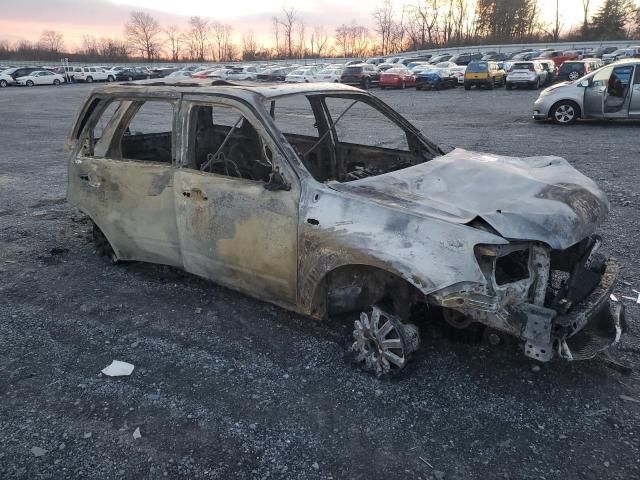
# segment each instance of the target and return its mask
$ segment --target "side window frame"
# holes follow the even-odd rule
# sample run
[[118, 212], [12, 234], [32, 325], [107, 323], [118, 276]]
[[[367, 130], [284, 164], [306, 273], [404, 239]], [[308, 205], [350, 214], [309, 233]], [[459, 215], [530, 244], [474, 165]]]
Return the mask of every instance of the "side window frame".
[[178, 116], [178, 125], [182, 132], [178, 146], [180, 150], [178, 156], [177, 168], [203, 175], [241, 182], [249, 182], [253, 184], [266, 184], [262, 181], [240, 178], [201, 171], [189, 166], [189, 161], [195, 154], [195, 117], [192, 113], [193, 108], [201, 106], [231, 108], [244, 117], [257, 132], [265, 146], [271, 153], [269, 161], [274, 172], [280, 173], [288, 184], [299, 183], [299, 171], [290, 162], [286, 151], [281, 146], [282, 139], [287, 143], [283, 135], [281, 139], [274, 136], [262, 119], [264, 112], [260, 112], [248, 107], [241, 102], [222, 95], [217, 96], [185, 95], [182, 99]]

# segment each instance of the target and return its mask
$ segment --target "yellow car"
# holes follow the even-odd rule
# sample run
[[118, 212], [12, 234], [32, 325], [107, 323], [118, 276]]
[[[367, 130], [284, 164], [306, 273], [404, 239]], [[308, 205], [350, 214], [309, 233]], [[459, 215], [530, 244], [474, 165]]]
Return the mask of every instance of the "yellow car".
[[484, 86], [490, 89], [492, 89], [497, 86], [504, 86], [506, 82], [506, 73], [503, 69], [499, 67], [497, 63], [492, 61], [472, 61], [467, 67], [464, 78], [464, 84], [465, 90], [469, 90], [475, 85], [479, 87]]

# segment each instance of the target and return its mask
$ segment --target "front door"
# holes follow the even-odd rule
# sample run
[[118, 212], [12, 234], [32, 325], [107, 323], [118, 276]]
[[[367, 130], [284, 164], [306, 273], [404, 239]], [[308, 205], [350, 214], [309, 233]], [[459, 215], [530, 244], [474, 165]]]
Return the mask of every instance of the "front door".
[[634, 118], [640, 118], [640, 66], [636, 65], [634, 79], [633, 84], [631, 89], [631, 93], [629, 113], [629, 117]]
[[621, 65], [614, 68], [608, 82], [604, 105], [605, 118], [627, 118], [629, 114], [631, 95], [631, 88], [633, 79], [634, 65]]
[[609, 79], [613, 70], [612, 66], [608, 67], [605, 67], [595, 73], [590, 82], [589, 86], [585, 88], [584, 99], [584, 117], [599, 118], [603, 118], [604, 114], [604, 101], [607, 89]]
[[68, 192], [69, 201], [77, 206], [95, 222], [109, 240], [118, 258], [181, 266], [180, 250], [175, 218], [173, 186], [174, 132], [174, 102], [132, 99], [99, 104], [94, 111], [100, 114], [88, 123], [80, 140], [83, 145], [69, 165]]
[[[206, 103], [199, 101], [185, 102], [181, 115], [184, 128], [183, 163], [176, 173], [175, 194], [177, 221], [185, 270], [256, 297], [292, 308], [296, 304], [298, 208], [300, 192], [297, 178], [264, 127], [248, 109], [231, 101], [222, 99]], [[276, 169], [288, 185], [289, 189], [280, 182], [278, 190], [270, 180]]]

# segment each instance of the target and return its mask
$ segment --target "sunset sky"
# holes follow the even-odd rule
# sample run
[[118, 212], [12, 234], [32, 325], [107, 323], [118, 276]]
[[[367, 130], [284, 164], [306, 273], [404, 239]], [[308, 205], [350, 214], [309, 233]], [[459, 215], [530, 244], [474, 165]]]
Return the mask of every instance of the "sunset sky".
[[[84, 35], [119, 37], [122, 33], [123, 25], [132, 10], [145, 10], [152, 14], [164, 25], [174, 24], [180, 27], [185, 26], [189, 16], [198, 15], [231, 24], [237, 36], [251, 29], [260, 41], [270, 42], [270, 19], [281, 11], [283, 0], [207, 0], [30, 0], [26, 1], [0, 0], [0, 39], [17, 40], [21, 39], [36, 40], [44, 29], [58, 30], [64, 33], [66, 45], [73, 48], [79, 44]], [[308, 28], [318, 25], [324, 26], [328, 32], [333, 32], [336, 26], [353, 20], [372, 28], [372, 12], [378, 3], [370, 0], [288, 0], [287, 5], [295, 7]], [[579, 23], [582, 17], [582, 0], [561, 0], [562, 21], [566, 31], [570, 25]], [[555, 0], [540, 0], [544, 10], [544, 20], [552, 21], [555, 9]], [[403, 5], [410, 4], [412, 0], [393, 0], [399, 11]], [[604, 0], [593, 0], [593, 12], [597, 9]]]

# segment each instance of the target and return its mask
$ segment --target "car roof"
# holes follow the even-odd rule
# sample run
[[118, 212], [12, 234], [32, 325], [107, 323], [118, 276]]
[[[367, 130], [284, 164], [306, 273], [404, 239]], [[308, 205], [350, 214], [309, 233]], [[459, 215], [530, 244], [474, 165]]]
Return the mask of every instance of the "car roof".
[[94, 90], [95, 94], [113, 95], [133, 93], [138, 94], [143, 92], [151, 95], [165, 93], [180, 93], [210, 95], [234, 95], [238, 97], [262, 97], [264, 100], [299, 94], [364, 93], [361, 89], [338, 83], [329, 83], [320, 85], [311, 83], [292, 84], [247, 82], [237, 83], [221, 80], [201, 79], [173, 80], [166, 78], [164, 79], [154, 79], [135, 82], [126, 82], [98, 87]]

